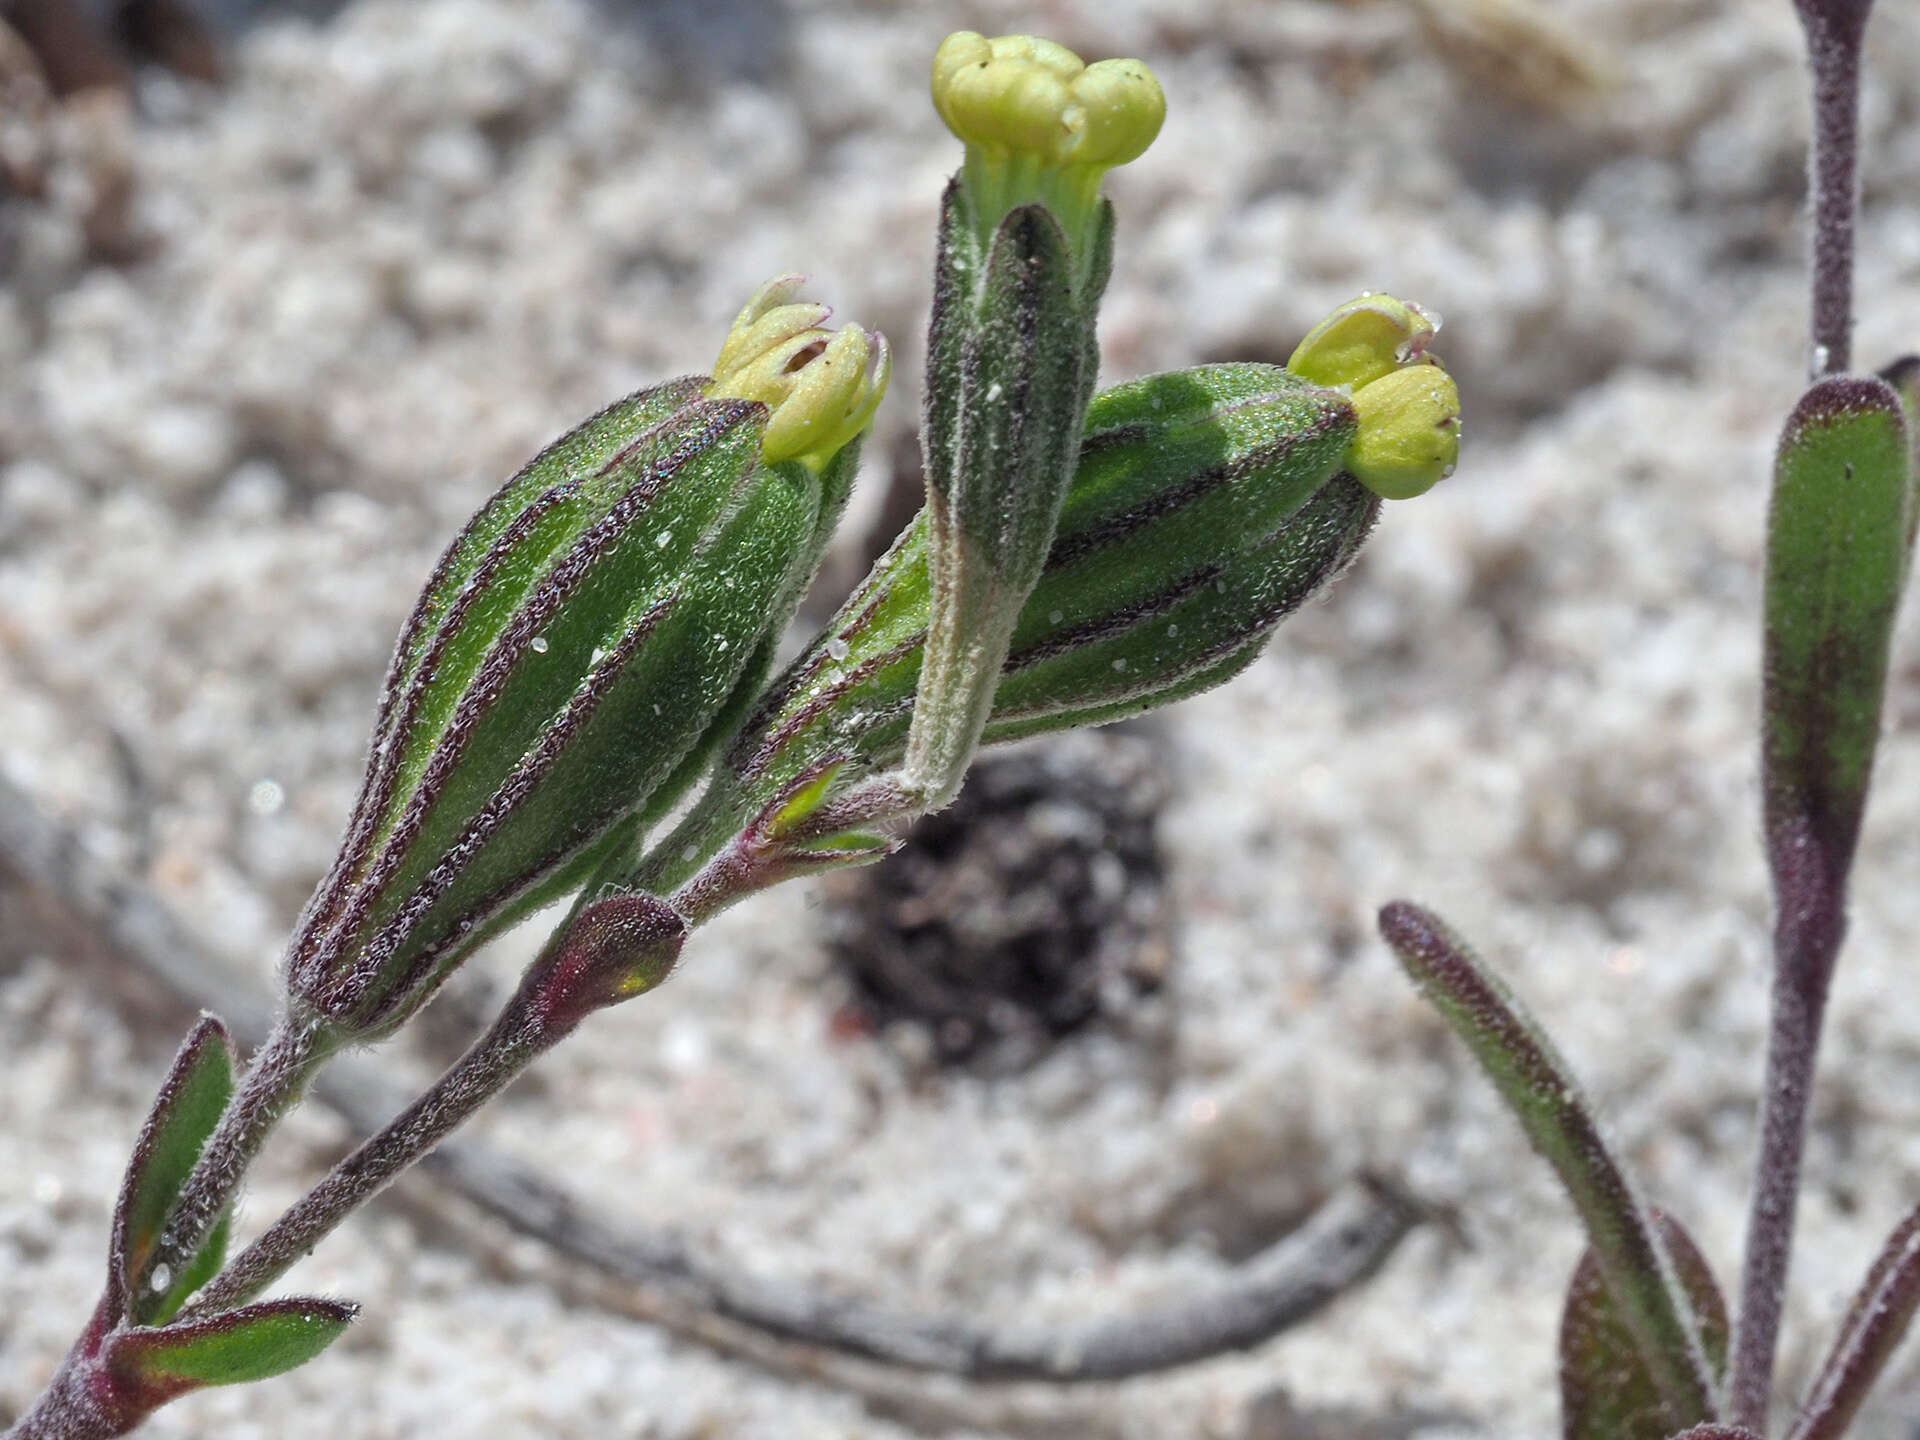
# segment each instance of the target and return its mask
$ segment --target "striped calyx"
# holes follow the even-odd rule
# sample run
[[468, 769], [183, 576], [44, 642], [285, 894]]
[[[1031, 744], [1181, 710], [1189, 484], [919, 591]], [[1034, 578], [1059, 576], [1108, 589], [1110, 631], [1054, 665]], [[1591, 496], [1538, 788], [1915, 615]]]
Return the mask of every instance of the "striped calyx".
[[962, 170], [948, 186], [942, 207], [922, 430], [928, 489], [927, 549], [932, 609], [918, 701], [902, 769], [902, 788], [919, 808], [940, 808], [957, 792], [980, 736], [1020, 610], [1040, 576], [1074, 467], [1099, 361], [1094, 325], [1111, 264], [1114, 210], [1098, 191], [1105, 170], [1142, 152], [1157, 132], [1165, 109], [1157, 82], [1140, 62], [1118, 61], [1087, 67], [1061, 46], [1027, 37], [986, 38], [966, 31], [949, 38], [936, 57], [932, 82], [936, 107], [967, 148]]
[[[1105, 391], [1092, 404], [1073, 482], [1039, 580], [1019, 613], [982, 735], [991, 742], [1124, 718], [1220, 684], [1251, 662], [1280, 622], [1350, 562], [1377, 516], [1378, 499], [1341, 470], [1358, 425], [1351, 399], [1272, 366], [1232, 363], [1149, 377]], [[928, 516], [913, 523], [815, 642], [774, 682], [758, 715], [738, 736], [709, 798], [662, 850], [710, 851], [742, 816], [772, 802], [817, 804], [858, 779], [898, 764], [908, 742], [932, 608]]]
[[363, 789], [338, 860], [310, 903], [295, 940], [288, 976], [295, 1007], [349, 1037], [381, 1033], [405, 1018], [484, 934], [581, 883], [605, 854], [696, 782], [761, 685], [771, 647], [814, 569], [853, 462], [852, 445], [825, 467], [761, 459], [770, 407], [756, 399], [703, 397], [706, 379], [692, 376], [641, 392], [606, 409], [546, 449], [487, 503], [443, 555], [398, 643], [383, 696]]

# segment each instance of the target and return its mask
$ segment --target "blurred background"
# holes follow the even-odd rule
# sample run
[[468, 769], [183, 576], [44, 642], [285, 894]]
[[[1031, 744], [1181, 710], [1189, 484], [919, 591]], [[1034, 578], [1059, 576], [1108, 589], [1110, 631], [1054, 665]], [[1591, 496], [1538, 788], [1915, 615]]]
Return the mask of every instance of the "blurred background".
[[[753, 1356], [624, 1316], [577, 1273], [413, 1181], [322, 1249], [295, 1282], [367, 1303], [352, 1338], [297, 1375], [160, 1411], [152, 1436], [1217, 1437], [1548, 1435], [1557, 1422], [1553, 1339], [1578, 1232], [1544, 1170], [1372, 935], [1373, 910], [1403, 893], [1436, 904], [1505, 966], [1591, 1085], [1627, 1151], [1730, 1284], [1742, 1222], [1765, 988], [1754, 752], [1758, 548], [1769, 453], [1805, 373], [1800, 40], [1787, 0], [903, 0], [359, 0], [11, 0], [0, 28], [0, 775], [175, 909], [207, 952], [269, 984], [287, 928], [330, 856], [353, 794], [390, 641], [445, 538], [538, 445], [637, 385], [706, 367], [744, 297], [782, 269], [896, 345], [897, 374], [818, 607], [831, 606], [914, 504], [919, 367], [939, 189], [959, 156], [924, 97], [930, 55], [948, 30], [1027, 31], [1153, 64], [1170, 99], [1162, 138], [1109, 183], [1122, 223], [1102, 329], [1107, 378], [1219, 359], [1282, 360], [1315, 319], [1365, 288], [1436, 308], [1468, 418], [1460, 473], [1419, 502], [1391, 505], [1357, 568], [1235, 684], [1132, 731], [1019, 751], [972, 786], [963, 816], [873, 874], [764, 896], [700, 935], [672, 986], [595, 1023], [496, 1108], [485, 1136], [616, 1215], [672, 1228], [739, 1270], [990, 1324], [1045, 1326], [1183, 1294], [1285, 1235], [1352, 1174], [1391, 1174], [1433, 1209], [1379, 1278], [1252, 1354], [1086, 1390], [858, 1381], [787, 1354]], [[91, 1305], [125, 1150], [177, 1034], [71, 955], [0, 885], [0, 1422], [34, 1394]], [[1879, 1240], [1920, 1192], [1920, 1032], [1909, 971], [1920, 935], [1920, 651], [1903, 637], [1814, 1131], [1783, 1374], [1800, 1383]], [[1857, 355], [1873, 366], [1920, 345], [1920, 18], [1888, 2], [1869, 36]], [[423, 1076], [480, 1025], [538, 936], [477, 962], [389, 1058]], [[263, 1224], [349, 1139], [317, 1106], [270, 1152], [245, 1214]], [[1920, 1434], [1920, 1372], [1905, 1364], [1860, 1434]]]

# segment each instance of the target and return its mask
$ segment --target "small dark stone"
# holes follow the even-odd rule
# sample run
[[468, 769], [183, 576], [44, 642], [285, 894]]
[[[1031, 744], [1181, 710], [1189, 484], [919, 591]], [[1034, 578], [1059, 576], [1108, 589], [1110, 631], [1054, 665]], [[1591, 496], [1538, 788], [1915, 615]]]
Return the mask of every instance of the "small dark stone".
[[899, 853], [878, 866], [843, 873], [828, 880], [827, 939], [837, 964], [851, 981], [857, 1006], [876, 1033], [902, 1020], [927, 1027], [938, 1059], [1005, 1069], [1032, 1063], [1058, 1039], [1098, 1017], [1120, 1018], [1159, 987], [1171, 958], [1156, 821], [1167, 795], [1160, 747], [1144, 726], [1122, 727], [1063, 736], [982, 759], [953, 807], [920, 823]]

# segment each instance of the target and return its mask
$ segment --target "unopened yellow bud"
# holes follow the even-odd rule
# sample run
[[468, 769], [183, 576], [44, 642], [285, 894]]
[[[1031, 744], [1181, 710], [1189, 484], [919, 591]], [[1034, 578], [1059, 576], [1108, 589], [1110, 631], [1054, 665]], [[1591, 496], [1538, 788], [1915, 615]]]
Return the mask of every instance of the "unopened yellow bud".
[[1387, 295], [1368, 293], [1340, 307], [1312, 330], [1293, 352], [1286, 368], [1312, 383], [1329, 387], [1362, 387], [1410, 364], [1419, 363], [1439, 328], [1438, 320], [1417, 306]]
[[1138, 157], [1157, 135], [1166, 114], [1164, 96], [1149, 67], [1136, 60], [1107, 60], [1088, 66], [1062, 45], [1032, 36], [985, 37], [973, 32], [957, 32], [941, 44], [933, 64], [932, 87], [935, 106], [957, 138], [1003, 157], [1017, 151], [1048, 165], [1089, 165], [1107, 169]]
[[1451, 376], [1436, 363], [1407, 365], [1357, 388], [1351, 398], [1360, 423], [1346, 466], [1361, 483], [1385, 499], [1407, 499], [1424, 493], [1440, 480], [1452, 474], [1457, 461], [1461, 423], [1458, 390]]
[[1137, 60], [1104, 60], [1088, 66], [1062, 45], [1032, 36], [985, 37], [971, 31], [950, 35], [936, 53], [931, 88], [936, 108], [953, 133], [965, 143], [964, 184], [971, 199], [978, 236], [984, 245], [1010, 210], [1037, 203], [1053, 213], [1075, 253], [1085, 254], [1089, 226], [1098, 209], [1100, 181], [1107, 170], [1136, 158], [1152, 143], [1165, 117], [1165, 98], [1149, 67]]
[[772, 412], [762, 436], [761, 457], [768, 462], [797, 459], [818, 470], [869, 425], [890, 379], [891, 355], [884, 338], [850, 323], [836, 332], [823, 328], [832, 311], [819, 303], [793, 300], [804, 277], [785, 274], [765, 284], [740, 312], [716, 360], [707, 398], [733, 397], [761, 402]]

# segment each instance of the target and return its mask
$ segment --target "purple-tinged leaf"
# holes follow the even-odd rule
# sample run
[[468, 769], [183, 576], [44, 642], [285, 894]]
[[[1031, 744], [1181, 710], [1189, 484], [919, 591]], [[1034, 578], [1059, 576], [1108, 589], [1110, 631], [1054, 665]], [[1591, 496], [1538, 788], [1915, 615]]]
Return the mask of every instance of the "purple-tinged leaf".
[[[1564, 1440], [1665, 1440], [1676, 1426], [1606, 1285], [1594, 1252], [1590, 1247], [1581, 1257], [1571, 1281], [1560, 1334], [1560, 1377]], [[1654, 1225], [1700, 1323], [1702, 1348], [1716, 1376], [1724, 1366], [1730, 1326], [1724, 1302], [1707, 1264], [1683, 1228], [1664, 1213], [1655, 1212]]]
[[171, 1276], [134, 1294], [134, 1278], [140, 1276], [160, 1239], [174, 1203], [233, 1094], [236, 1057], [231, 1039], [219, 1019], [203, 1015], [178, 1052], [136, 1143], [115, 1211], [109, 1285], [117, 1316], [141, 1325], [186, 1297], [174, 1298], [179, 1286], [203, 1270], [205, 1253], [224, 1240], [224, 1229], [210, 1239], [180, 1277]]
[[1857, 1410], [1908, 1329], [1920, 1300], [1920, 1211], [1915, 1211], [1900, 1223], [1877, 1256], [1840, 1329], [1830, 1353], [1809, 1392], [1790, 1440], [1837, 1440], [1846, 1433]]
[[1626, 1173], [1608, 1149], [1592, 1109], [1564, 1060], [1503, 981], [1436, 916], [1408, 902], [1393, 902], [1379, 914], [1381, 932], [1420, 991], [1455, 1029], [1508, 1103], [1534, 1145], [1556, 1171], [1580, 1215], [1600, 1272], [1675, 1425], [1699, 1422], [1714, 1417], [1714, 1381], [1697, 1320], [1670, 1259]]
[[1774, 1354], [1790, 1259], [1805, 1128], [1826, 998], [1845, 929], [1846, 891], [1880, 731], [1892, 630], [1908, 566], [1914, 502], [1914, 447], [1899, 394], [1884, 379], [1840, 374], [1811, 385], [1788, 420], [1777, 453], [1768, 528], [1765, 584], [1762, 763], [1765, 839], [1775, 898], [1774, 983], [1762, 1127], [1729, 1391], [1731, 1416], [1762, 1429], [1769, 1405]]
[[358, 1314], [357, 1306], [322, 1299], [300, 1298], [264, 1302], [206, 1320], [158, 1329], [137, 1329], [118, 1332], [108, 1339], [101, 1361], [117, 1393], [144, 1413], [198, 1388], [268, 1379], [295, 1368], [318, 1355], [343, 1333]]
[[1817, 382], [1803, 396], [1785, 426], [1777, 456], [1767, 541], [1763, 765], [1769, 849], [1781, 905], [1837, 908], [1853, 855], [1879, 733], [1891, 634], [1906, 572], [1915, 449], [1898, 394], [1886, 381], [1870, 376], [1843, 376]]

